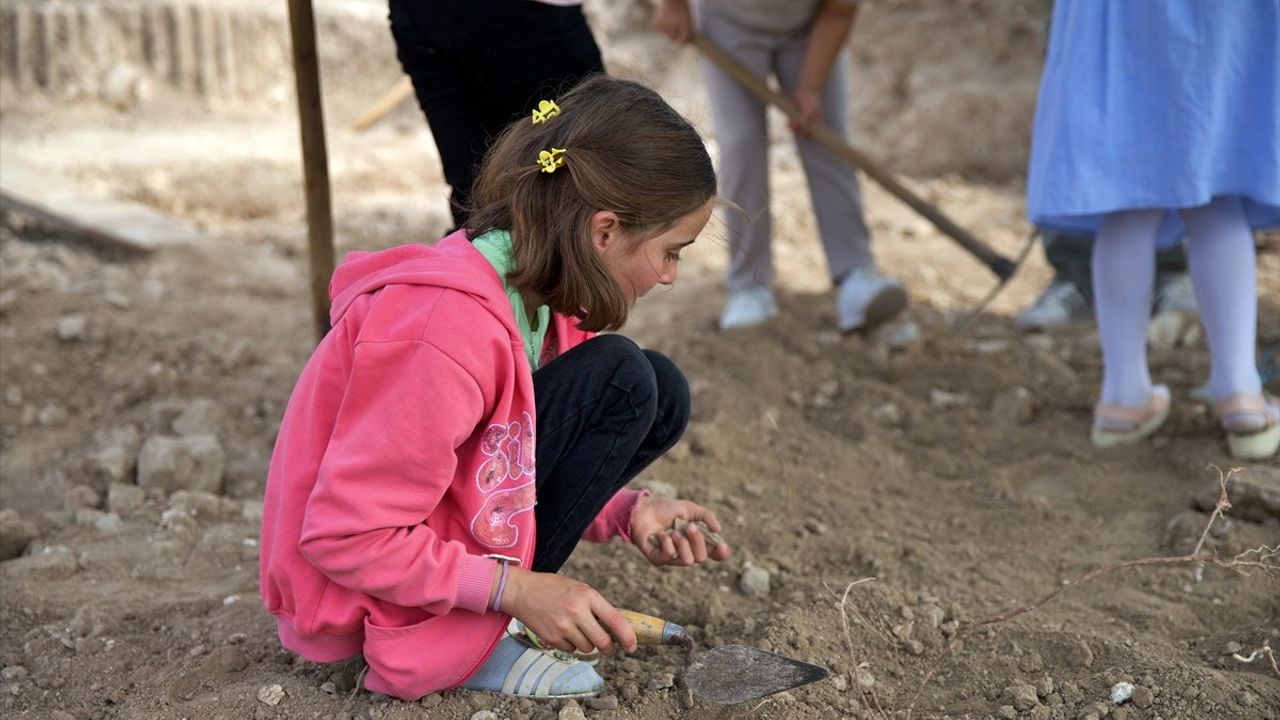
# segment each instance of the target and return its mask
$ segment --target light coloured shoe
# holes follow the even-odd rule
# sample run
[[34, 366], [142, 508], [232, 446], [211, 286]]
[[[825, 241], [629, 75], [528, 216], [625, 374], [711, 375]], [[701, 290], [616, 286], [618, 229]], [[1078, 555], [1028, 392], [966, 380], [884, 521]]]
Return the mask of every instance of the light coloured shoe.
[[1105, 448], [1134, 443], [1154, 433], [1166, 420], [1170, 412], [1171, 396], [1169, 389], [1163, 385], [1154, 385], [1147, 405], [1136, 406], [1099, 403], [1095, 408], [1091, 440], [1096, 447]]
[[1088, 300], [1073, 282], [1059, 281], [1049, 285], [1034, 302], [1015, 319], [1015, 326], [1019, 329], [1029, 331], [1049, 330], [1063, 327], [1073, 323], [1086, 321], [1091, 318], [1091, 311]]
[[1280, 401], [1261, 393], [1261, 395], [1236, 395], [1228, 397], [1214, 403], [1215, 413], [1227, 434], [1229, 450], [1232, 456], [1239, 459], [1258, 460], [1270, 458], [1280, 449]]
[[591, 665], [574, 660], [565, 660], [549, 652], [531, 647], [512, 636], [505, 635], [479, 670], [462, 684], [462, 688], [525, 698], [546, 699], [594, 696], [604, 687], [604, 681]]
[[583, 653], [578, 651], [570, 652], [562, 651], [544, 644], [536, 633], [523, 624], [519, 619], [512, 618], [507, 627], [507, 635], [514, 638], [528, 646], [547, 652], [562, 660], [571, 661], [575, 660], [594, 666], [598, 664], [602, 656], [598, 649], [594, 649], [589, 653]]
[[900, 280], [882, 275], [874, 266], [863, 266], [853, 270], [841, 281], [837, 295], [837, 321], [839, 329], [843, 332], [872, 328], [894, 317], [906, 307], [908, 300], [906, 292]]
[[1153, 315], [1170, 312], [1190, 314], [1199, 314], [1199, 308], [1189, 274], [1185, 273], [1167, 273], [1157, 276], [1154, 290]]
[[778, 314], [778, 307], [772, 289], [765, 286], [759, 286], [731, 292], [721, 316], [719, 325], [721, 330], [731, 330], [757, 326]]

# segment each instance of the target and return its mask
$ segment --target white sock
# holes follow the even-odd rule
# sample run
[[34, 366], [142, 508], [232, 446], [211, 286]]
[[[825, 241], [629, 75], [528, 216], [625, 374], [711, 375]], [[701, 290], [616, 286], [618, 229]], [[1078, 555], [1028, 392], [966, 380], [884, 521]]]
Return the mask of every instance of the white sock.
[[1257, 395], [1261, 393], [1261, 380], [1256, 368], [1255, 353], [1257, 322], [1256, 258], [1253, 235], [1238, 197], [1218, 197], [1206, 206], [1181, 211], [1182, 220], [1188, 230], [1188, 264], [1211, 356], [1210, 393], [1216, 401], [1237, 394]]
[[1157, 210], [1134, 210], [1111, 213], [1103, 217], [1093, 246], [1092, 263], [1095, 309], [1103, 356], [1104, 371], [1100, 402], [1143, 407], [1149, 402], [1152, 388], [1147, 361], [1146, 332], [1151, 307], [1155, 272], [1155, 241], [1164, 211]]

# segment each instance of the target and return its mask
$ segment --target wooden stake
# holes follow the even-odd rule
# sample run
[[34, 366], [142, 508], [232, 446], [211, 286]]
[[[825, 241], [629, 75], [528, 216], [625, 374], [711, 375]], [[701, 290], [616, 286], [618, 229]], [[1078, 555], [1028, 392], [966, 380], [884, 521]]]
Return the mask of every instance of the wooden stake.
[[288, 0], [302, 155], [307, 213], [313, 318], [318, 341], [330, 330], [328, 286], [334, 267], [333, 231], [329, 180], [313, 8], [310, 0]]

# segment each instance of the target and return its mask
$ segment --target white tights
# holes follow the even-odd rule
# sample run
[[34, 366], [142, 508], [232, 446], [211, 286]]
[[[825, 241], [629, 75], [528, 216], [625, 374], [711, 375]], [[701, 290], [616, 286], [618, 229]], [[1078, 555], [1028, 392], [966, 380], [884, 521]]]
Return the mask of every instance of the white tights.
[[[1257, 316], [1256, 264], [1253, 236], [1238, 197], [1218, 197], [1205, 206], [1178, 211], [1188, 233], [1188, 265], [1211, 355], [1210, 392], [1216, 401], [1237, 394], [1258, 395], [1262, 387], [1255, 363]], [[1146, 354], [1146, 330], [1151, 308], [1155, 269], [1155, 241], [1164, 210], [1134, 210], [1111, 213], [1103, 217], [1093, 248], [1092, 270], [1096, 311], [1104, 363], [1101, 403], [1145, 406], [1152, 390]]]

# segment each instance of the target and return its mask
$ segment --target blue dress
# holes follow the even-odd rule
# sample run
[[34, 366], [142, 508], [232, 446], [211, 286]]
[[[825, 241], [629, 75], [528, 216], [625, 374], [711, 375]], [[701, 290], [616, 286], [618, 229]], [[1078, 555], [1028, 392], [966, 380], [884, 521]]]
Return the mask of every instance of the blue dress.
[[[1055, 4], [1048, 51], [1039, 92], [1028, 175], [1027, 202], [1029, 221], [1043, 228], [1080, 236], [1096, 233], [1102, 214], [1119, 210], [1201, 207], [1217, 196], [1240, 196], [1251, 227], [1258, 229], [1280, 226], [1280, 0], [1058, 0]], [[1184, 232], [1176, 211], [1164, 217], [1158, 240], [1160, 247], [1172, 246]]]

